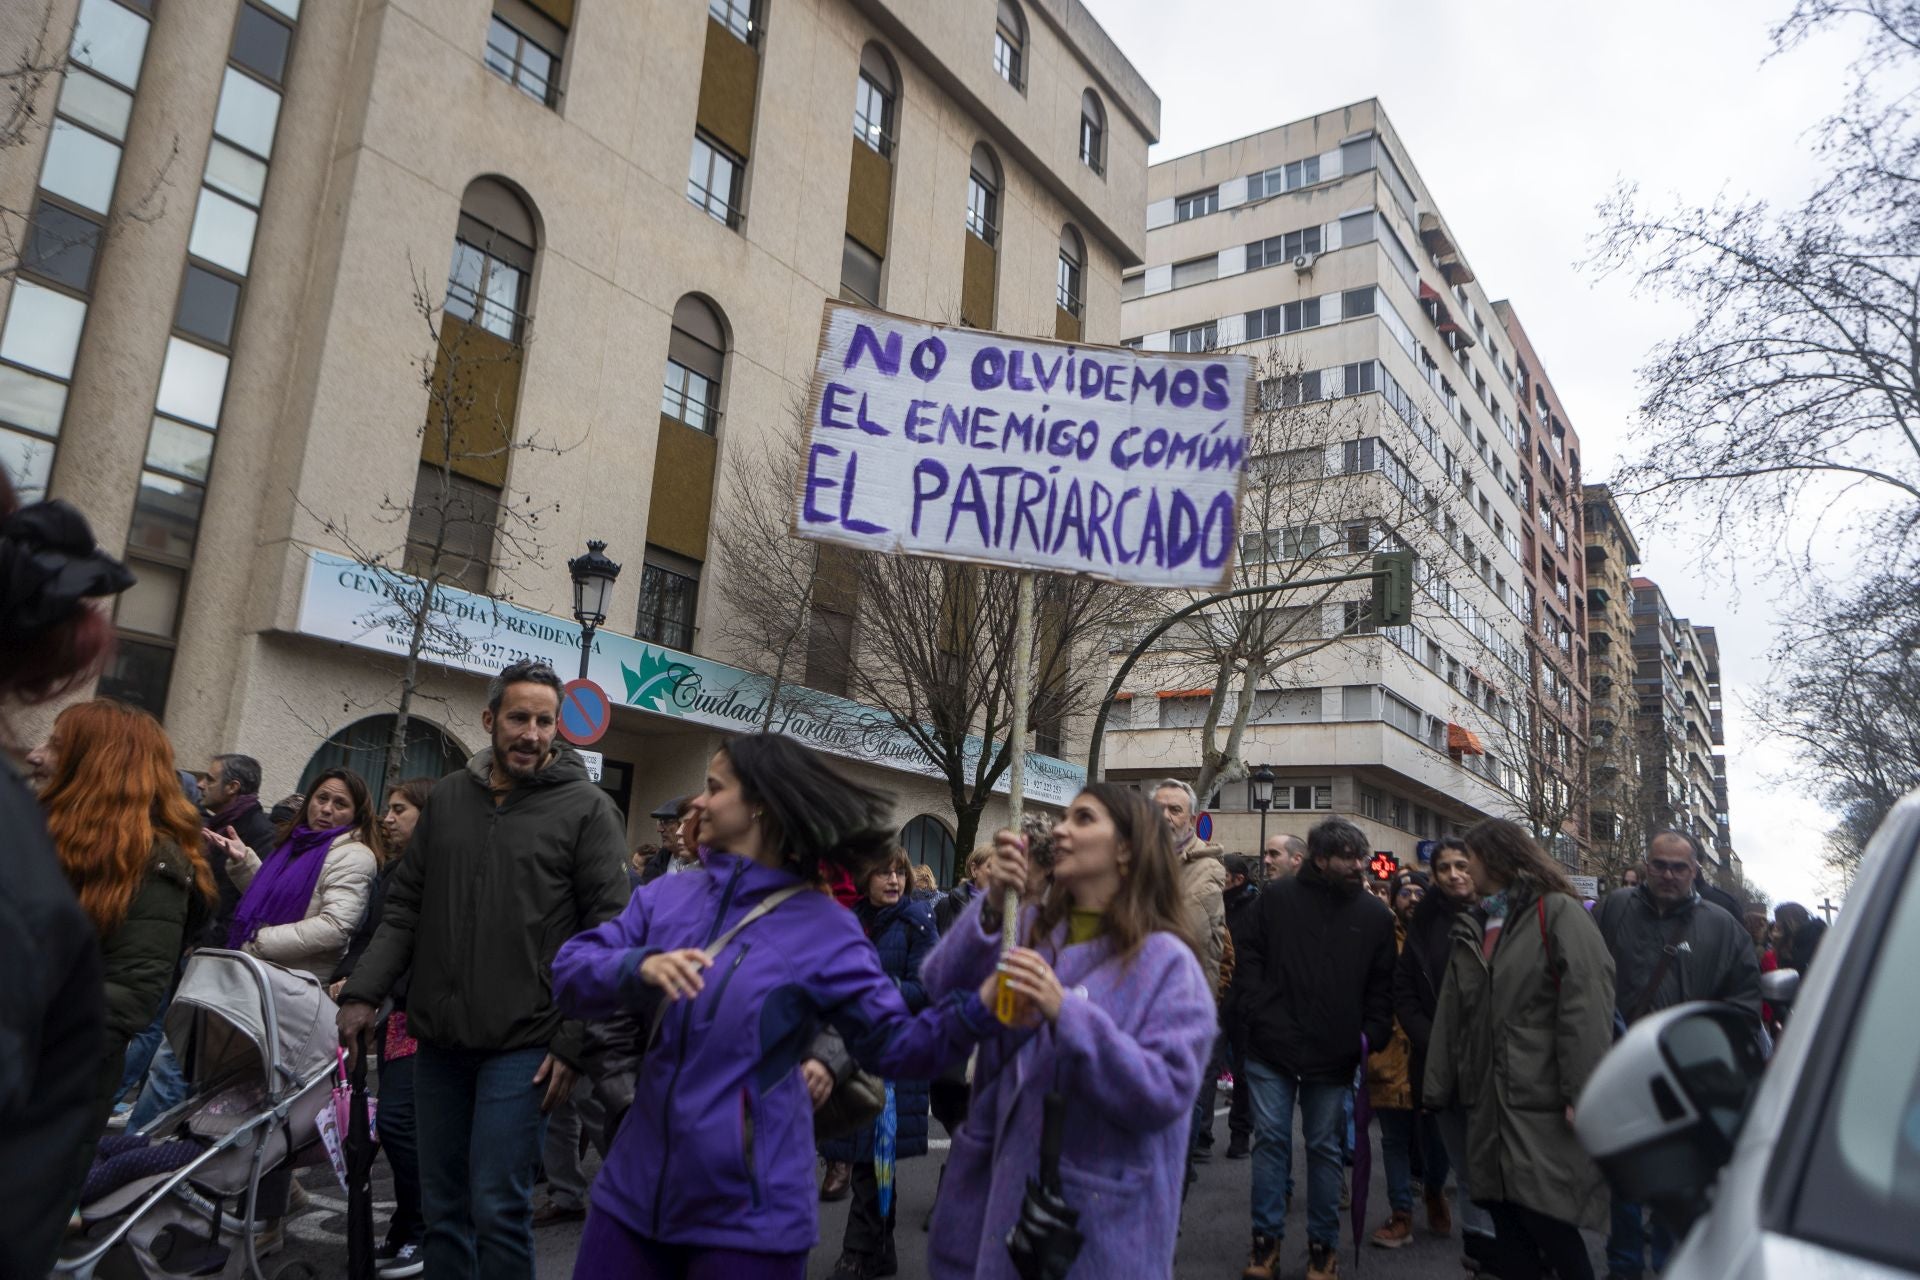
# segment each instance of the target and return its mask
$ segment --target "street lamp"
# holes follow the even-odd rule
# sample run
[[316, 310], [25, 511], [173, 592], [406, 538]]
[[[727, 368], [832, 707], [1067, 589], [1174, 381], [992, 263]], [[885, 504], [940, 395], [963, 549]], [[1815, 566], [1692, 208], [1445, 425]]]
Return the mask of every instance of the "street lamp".
[[1250, 778], [1253, 796], [1253, 806], [1260, 812], [1260, 842], [1261, 852], [1264, 857], [1266, 834], [1266, 818], [1271, 805], [1275, 779], [1275, 775], [1269, 767], [1262, 765], [1251, 773]]
[[607, 543], [600, 540], [588, 540], [587, 553], [568, 562], [574, 590], [574, 616], [582, 629], [580, 678], [585, 679], [588, 673], [592, 641], [596, 628], [605, 622], [607, 603], [622, 567], [603, 555]]

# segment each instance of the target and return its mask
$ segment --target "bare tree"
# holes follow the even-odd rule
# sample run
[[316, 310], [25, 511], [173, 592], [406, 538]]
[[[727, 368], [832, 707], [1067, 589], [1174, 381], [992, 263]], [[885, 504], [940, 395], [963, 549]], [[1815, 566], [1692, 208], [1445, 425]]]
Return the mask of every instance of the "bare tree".
[[[1371, 569], [1373, 552], [1410, 548], [1423, 569], [1416, 577], [1415, 620], [1428, 623], [1445, 614], [1443, 580], [1468, 572], [1492, 577], [1463, 525], [1460, 501], [1449, 492], [1424, 489], [1382, 438], [1380, 414], [1393, 412], [1368, 395], [1346, 394], [1328, 383], [1344, 371], [1308, 371], [1289, 352], [1270, 352], [1256, 362], [1259, 399], [1250, 426], [1248, 477], [1242, 503], [1242, 544], [1231, 587], [1278, 586]], [[1194, 790], [1203, 798], [1249, 774], [1243, 746], [1249, 724], [1286, 691], [1286, 669], [1356, 637], [1377, 633], [1368, 584], [1353, 583], [1276, 592], [1217, 604], [1166, 634], [1148, 660], [1148, 675], [1164, 689], [1191, 688], [1208, 699], [1198, 728], [1201, 759]], [[1487, 675], [1498, 667], [1454, 663], [1449, 677], [1476, 708], [1499, 707], [1512, 695]], [[1168, 593], [1173, 609], [1212, 592]], [[1423, 643], [1410, 627], [1394, 634], [1415, 649]], [[1411, 659], [1425, 663], [1432, 655], [1408, 649]]]
[[449, 702], [428, 686], [431, 671], [495, 654], [479, 654], [469, 628], [476, 595], [493, 611], [522, 585], [518, 575], [541, 564], [544, 521], [560, 507], [506, 487], [514, 454], [561, 452], [567, 447], [514, 428], [513, 408], [526, 341], [449, 312], [426, 278], [415, 272], [413, 305], [427, 336], [422, 354], [411, 360], [426, 394], [426, 414], [416, 432], [421, 441], [420, 465], [411, 491], [383, 494], [371, 520], [359, 524], [300, 505], [378, 586], [383, 602], [363, 623], [385, 631], [404, 651], [395, 689], [358, 705], [391, 709], [394, 717], [385, 762], [387, 779], [401, 778], [415, 701]]
[[1823, 507], [1844, 489], [1868, 508], [1862, 524], [1898, 559], [1920, 517], [1920, 328], [1920, 127], [1911, 86], [1920, 62], [1920, 8], [1887, 0], [1803, 0], [1773, 35], [1777, 52], [1786, 52], [1812, 31], [1859, 19], [1870, 32], [1848, 103], [1812, 135], [1825, 179], [1797, 206], [1779, 210], [1760, 200], [1723, 198], [1707, 206], [1649, 212], [1629, 185], [1603, 202], [1593, 266], [1634, 273], [1642, 289], [1684, 301], [1695, 317], [1685, 332], [1660, 346], [1645, 369], [1640, 449], [1617, 482], [1622, 492], [1692, 499], [1689, 513], [1706, 512], [1722, 537], [1757, 524], [1772, 528], [1817, 497]]
[[[946, 785], [960, 849], [972, 847], [983, 811], [1011, 762], [1016, 572], [924, 558], [856, 552], [792, 537], [790, 523], [803, 413], [794, 413], [787, 432], [757, 449], [730, 449], [725, 467], [726, 512], [716, 524], [715, 556], [731, 617], [719, 633], [733, 660], [770, 681], [766, 724], [779, 709], [794, 708], [849, 731], [881, 733], [907, 742]], [[1062, 724], [1090, 709], [1105, 690], [1105, 656], [1118, 636], [1137, 633], [1151, 593], [1088, 578], [1042, 573], [1037, 580], [1036, 629], [1028, 720], [1038, 742], [1058, 738]]]

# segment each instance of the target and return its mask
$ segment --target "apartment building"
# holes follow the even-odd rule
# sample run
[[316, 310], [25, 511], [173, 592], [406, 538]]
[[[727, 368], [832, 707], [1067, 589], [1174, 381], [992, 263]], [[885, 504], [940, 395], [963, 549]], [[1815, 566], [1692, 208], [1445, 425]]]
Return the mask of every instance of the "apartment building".
[[[427, 673], [409, 771], [440, 771], [481, 743], [482, 672], [520, 654], [579, 660], [568, 560], [595, 538], [624, 566], [594, 648], [595, 673], [615, 695], [602, 783], [635, 815], [697, 784], [714, 744], [755, 720], [734, 704], [744, 675], [712, 649], [718, 596], [709, 536], [726, 515], [729, 456], [777, 449], [813, 366], [822, 299], [839, 295], [911, 315], [1092, 342], [1118, 341], [1121, 272], [1143, 262], [1148, 146], [1157, 134], [1159, 102], [1078, 0], [973, 0], [934, 7], [888, 0], [730, 0], [647, 6], [551, 0], [52, 0], [51, 30], [72, 34], [72, 67], [44, 87], [39, 129], [0, 162], [0, 207], [33, 211], [19, 272], [0, 286], [0, 459], [22, 492], [70, 499], [140, 577], [118, 604], [119, 657], [99, 688], [160, 713], [188, 763], [220, 749], [259, 755], [276, 794], [341, 758], [377, 775], [400, 668], [365, 612], [392, 583], [363, 569], [458, 553], [456, 628], [481, 619], [488, 635]], [[945, 791], [889, 755], [845, 740], [833, 748], [894, 790], [937, 844]], [[45, 0], [0, 13], [5, 47], [27, 48]], [[676, 671], [675, 699], [635, 694], [635, 672]]]
[[1715, 851], [1718, 827], [1710, 698], [1706, 683], [1707, 662], [1698, 631], [1688, 618], [1674, 616], [1659, 585], [1648, 578], [1633, 578], [1636, 676], [1642, 756], [1643, 795], [1650, 828], [1673, 827], [1693, 833], [1706, 844], [1717, 876], [1726, 866], [1725, 856]]
[[[1277, 775], [1267, 830], [1301, 833], [1328, 812], [1354, 817], [1381, 849], [1413, 862], [1420, 843], [1489, 815], [1524, 816], [1519, 796], [1529, 678], [1522, 595], [1526, 581], [1518, 371], [1497, 313], [1379, 103], [1368, 100], [1154, 165], [1149, 172], [1145, 266], [1124, 277], [1122, 328], [1128, 343], [1152, 350], [1238, 349], [1253, 356], [1261, 383], [1238, 581], [1272, 582], [1367, 568], [1373, 551], [1407, 547], [1416, 553], [1416, 608], [1411, 626], [1374, 626], [1364, 585], [1281, 595], [1254, 633], [1273, 671], [1227, 697], [1227, 720], [1248, 700], [1242, 758]], [[1141, 665], [1106, 738], [1110, 777], [1198, 776], [1215, 673], [1176, 650], [1177, 642]], [[1203, 797], [1228, 848], [1253, 848], [1260, 827], [1249, 782]]]
[[1529, 747], [1522, 793], [1537, 830], [1554, 830], [1549, 850], [1571, 867], [1580, 867], [1588, 841], [1588, 727], [1589, 721], [1587, 611], [1597, 603], [1586, 581], [1579, 441], [1566, 411], [1510, 300], [1494, 304], [1514, 353], [1520, 474], [1529, 678]]
[[1711, 753], [1715, 831], [1712, 842], [1722, 864], [1722, 869], [1731, 876], [1740, 873], [1740, 860], [1734, 847], [1731, 829], [1728, 774], [1722, 694], [1720, 654], [1716, 628], [1709, 626], [1697, 626], [1695, 630], [1704, 662], [1704, 680], [1707, 697], [1708, 731]]
[[1634, 570], [1641, 558], [1637, 542], [1613, 492], [1604, 484], [1583, 485], [1584, 569], [1587, 593], [1586, 636], [1589, 655], [1587, 687], [1591, 694], [1588, 725], [1589, 857], [1593, 871], [1614, 878], [1641, 859], [1644, 834], [1641, 793], [1642, 762], [1637, 725], [1639, 701], [1636, 679]]

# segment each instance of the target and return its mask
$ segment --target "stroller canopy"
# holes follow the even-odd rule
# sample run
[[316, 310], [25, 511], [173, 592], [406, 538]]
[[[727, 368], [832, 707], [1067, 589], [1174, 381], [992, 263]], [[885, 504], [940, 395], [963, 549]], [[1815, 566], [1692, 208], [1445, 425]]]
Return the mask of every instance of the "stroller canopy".
[[275, 1101], [307, 1085], [316, 1074], [334, 1065], [337, 1045], [336, 1007], [312, 975], [278, 966], [235, 950], [199, 949], [190, 958], [165, 1019], [165, 1032], [195, 1091], [223, 1081], [252, 1079], [263, 1083], [268, 1097]]

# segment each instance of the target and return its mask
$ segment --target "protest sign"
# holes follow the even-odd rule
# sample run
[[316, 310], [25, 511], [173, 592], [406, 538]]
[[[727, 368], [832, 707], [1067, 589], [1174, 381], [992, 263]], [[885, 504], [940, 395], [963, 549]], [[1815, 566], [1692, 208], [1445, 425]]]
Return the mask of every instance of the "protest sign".
[[1186, 356], [1079, 345], [932, 324], [829, 301], [826, 306], [795, 500], [795, 534], [864, 549], [1097, 577], [1140, 586], [1209, 588], [1227, 583], [1238, 541], [1240, 499], [1246, 464], [1250, 361], [1220, 353]]

